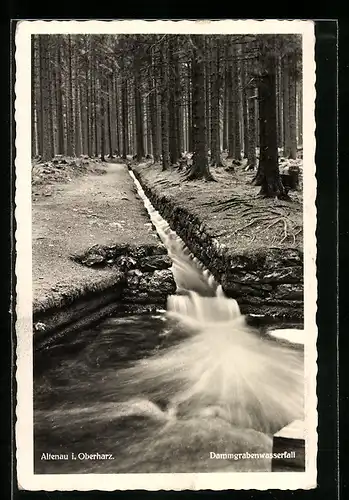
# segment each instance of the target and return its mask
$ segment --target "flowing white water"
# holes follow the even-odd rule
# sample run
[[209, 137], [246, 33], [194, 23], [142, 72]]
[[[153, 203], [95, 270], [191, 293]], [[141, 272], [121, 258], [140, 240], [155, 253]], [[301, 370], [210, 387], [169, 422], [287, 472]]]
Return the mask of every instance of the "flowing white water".
[[[96, 450], [112, 453], [119, 459], [98, 465], [93, 462], [68, 462], [64, 471], [87, 472], [212, 472], [217, 470], [256, 471], [270, 470], [270, 459], [234, 461], [210, 460], [210, 453], [270, 453], [272, 449], [272, 434], [294, 420], [303, 418], [303, 352], [261, 334], [247, 325], [236, 301], [227, 297], [212, 275], [196, 258], [150, 203], [134, 174], [130, 172], [151, 219], [173, 262], [172, 268], [178, 292], [168, 298], [167, 311], [149, 318], [109, 318], [101, 325], [95, 337], [88, 341], [82, 336], [85, 347], [74, 361], [57, 359], [46, 383], [47, 373], [38, 387], [46, 397], [46, 406], [37, 407], [36, 420], [38, 456], [47, 450], [49, 438], [51, 451], [60, 442], [60, 449], [79, 452]], [[155, 328], [160, 328], [165, 347], [133, 359], [139, 360], [117, 366], [123, 351], [132, 342], [140, 349], [145, 340], [153, 338]], [[43, 462], [38, 458], [38, 473], [63, 471], [64, 462]], [[283, 339], [293, 335], [279, 330], [273, 334]]]
[[139, 195], [142, 199], [152, 222], [160, 238], [166, 247], [169, 255], [173, 263], [172, 270], [177, 287], [177, 293], [194, 292], [203, 295], [215, 296], [221, 293], [221, 288], [216, 282], [213, 276], [190, 251], [186, 246], [182, 239], [172, 230], [169, 225], [154, 208], [145, 194], [143, 189], [139, 182], [135, 177], [132, 171], [129, 172], [136, 186]]
[[[225, 297], [222, 288], [207, 269], [191, 254], [183, 242], [150, 203], [134, 174], [130, 172], [140, 196], [143, 200], [151, 219], [173, 262], [173, 273], [180, 293], [169, 297], [167, 314], [185, 328], [188, 336], [183, 342], [159, 355], [138, 364], [131, 369], [135, 380], [142, 379], [142, 383], [152, 385], [158, 398], [167, 385], [170, 389], [167, 395], [169, 416], [179, 415], [185, 417], [195, 415], [218, 416], [241, 428], [251, 428], [268, 433], [272, 433], [296, 419], [303, 419], [303, 353], [261, 337], [247, 326], [236, 301]], [[292, 337], [292, 331], [275, 330], [273, 336], [285, 339]]]

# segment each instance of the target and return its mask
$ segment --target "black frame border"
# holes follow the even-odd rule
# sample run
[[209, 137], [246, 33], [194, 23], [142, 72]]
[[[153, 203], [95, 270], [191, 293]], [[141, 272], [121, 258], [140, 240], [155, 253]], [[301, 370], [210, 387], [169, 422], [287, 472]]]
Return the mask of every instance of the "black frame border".
[[[296, 496], [302, 498], [340, 498], [339, 471], [339, 455], [338, 440], [339, 436], [338, 335], [338, 163], [337, 143], [338, 139], [337, 72], [337, 55], [338, 29], [337, 20], [315, 20], [316, 44], [316, 134], [317, 220], [318, 311], [317, 320], [319, 330], [318, 341], [318, 375], [317, 379], [318, 407], [318, 487], [313, 490], [286, 491], [282, 490], [258, 491], [254, 490], [240, 491], [160, 492], [135, 491], [131, 492], [102, 492], [98, 491], [82, 492], [32, 492], [19, 490], [16, 484], [14, 427], [15, 421], [15, 342], [13, 325], [14, 317], [13, 299], [11, 303], [12, 318], [8, 314], [10, 303], [6, 303], [5, 319], [2, 325], [5, 332], [13, 333], [4, 337], [1, 352], [3, 356], [1, 384], [1, 389], [5, 396], [4, 400], [10, 411], [7, 411], [8, 420], [2, 430], [0, 445], [2, 450], [1, 457], [5, 466], [10, 463], [7, 452], [11, 452], [10, 469], [7, 475], [10, 497], [18, 499], [37, 500], [50, 498], [57, 499], [63, 496], [72, 499], [99, 498], [105, 496], [123, 498], [146, 497], [169, 498], [180, 494], [184, 498], [198, 496], [227, 498], [231, 495], [243, 498], [290, 499]], [[10, 26], [10, 36], [5, 40], [10, 46], [10, 50], [7, 54], [11, 68], [9, 76], [11, 94], [5, 90], [1, 96], [4, 100], [3, 109], [8, 109], [10, 128], [2, 137], [8, 149], [10, 169], [2, 169], [5, 180], [2, 186], [10, 186], [9, 196], [0, 198], [6, 204], [1, 212], [2, 220], [5, 224], [3, 231], [11, 236], [4, 242], [9, 244], [8, 258], [1, 263], [6, 265], [9, 280], [4, 280], [5, 288], [5, 297], [14, 297], [14, 237], [15, 223], [13, 214], [15, 133], [13, 118], [13, 90], [15, 69], [14, 58], [14, 38], [17, 20], [13, 20]], [[16, 18], [22, 8], [17, 7], [15, 14]], [[132, 16], [122, 16], [128, 20]], [[6, 30], [1, 33], [5, 38]], [[11, 365], [8, 371], [10, 359]]]

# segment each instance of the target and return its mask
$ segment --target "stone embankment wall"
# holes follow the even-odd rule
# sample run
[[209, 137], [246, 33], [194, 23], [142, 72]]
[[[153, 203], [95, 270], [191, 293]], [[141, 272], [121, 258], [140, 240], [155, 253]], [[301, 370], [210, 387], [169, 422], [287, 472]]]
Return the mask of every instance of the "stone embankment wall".
[[80, 255], [71, 257], [76, 261], [91, 268], [112, 268], [115, 272], [115, 282], [111, 285], [98, 291], [88, 292], [75, 300], [69, 301], [69, 296], [64, 307], [53, 307], [42, 310], [34, 311], [34, 325], [36, 337], [45, 343], [53, 341], [53, 336], [47, 336], [48, 333], [60, 335], [68, 331], [83, 327], [100, 320], [106, 316], [118, 312], [138, 314], [145, 312], [151, 312], [159, 308], [166, 308], [167, 295], [175, 293], [176, 287], [171, 268], [172, 263], [165, 248], [160, 242], [157, 244], [139, 247], [128, 245], [119, 246], [115, 245], [105, 247], [96, 245]]
[[212, 273], [216, 280], [220, 282], [226, 295], [237, 300], [243, 314], [253, 314], [263, 315], [268, 318], [279, 318], [283, 320], [298, 321], [303, 320], [303, 253], [295, 248], [262, 248], [257, 252], [245, 251], [239, 254], [221, 245], [218, 237], [208, 231], [204, 223], [197, 215], [178, 205], [175, 199], [167, 195], [149, 181], [141, 168], [133, 168], [133, 172], [141, 184], [146, 194], [153, 205], [176, 233], [182, 238], [193, 253]]
[[165, 307], [168, 294], [174, 293], [176, 289], [166, 249], [155, 232], [143, 202], [136, 195], [136, 187], [125, 165], [117, 163], [84, 163], [80, 168], [73, 159], [62, 158], [43, 168], [36, 164], [36, 174], [33, 178], [33, 208], [32, 212], [33, 244], [33, 316], [35, 339], [42, 338], [48, 342], [59, 331], [67, 331], [86, 326], [114, 312], [129, 313], [139, 313]]
[[165, 306], [168, 295], [175, 292], [176, 287], [172, 273], [170, 269], [172, 262], [168, 255], [165, 246], [159, 242], [158, 244], [136, 247], [129, 245], [122, 246], [114, 245], [107, 247], [94, 246], [81, 255], [74, 256], [75, 260], [84, 265], [101, 267], [108, 266], [116, 267], [122, 274], [122, 288], [119, 300], [125, 304], [152, 304]]

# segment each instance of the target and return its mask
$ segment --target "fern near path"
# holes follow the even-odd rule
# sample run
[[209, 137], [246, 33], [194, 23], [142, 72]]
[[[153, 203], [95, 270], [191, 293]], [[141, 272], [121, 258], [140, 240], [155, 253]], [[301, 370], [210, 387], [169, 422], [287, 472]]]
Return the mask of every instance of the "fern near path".
[[139, 247], [158, 246], [164, 252], [155, 232], [151, 230], [150, 222], [142, 202], [136, 195], [134, 185], [125, 165], [109, 163], [102, 167], [94, 168], [92, 173], [71, 179], [72, 182], [48, 184], [33, 187], [33, 204], [32, 208], [33, 220], [32, 234], [33, 240], [33, 277], [34, 311], [46, 307], [48, 302], [58, 304], [61, 298], [69, 295], [78, 296], [86, 289], [96, 289], [119, 282], [121, 278], [118, 268], [106, 266], [102, 268], [95, 268], [82, 265], [74, 260], [74, 256], [82, 255], [94, 246], [107, 247], [111, 245]]

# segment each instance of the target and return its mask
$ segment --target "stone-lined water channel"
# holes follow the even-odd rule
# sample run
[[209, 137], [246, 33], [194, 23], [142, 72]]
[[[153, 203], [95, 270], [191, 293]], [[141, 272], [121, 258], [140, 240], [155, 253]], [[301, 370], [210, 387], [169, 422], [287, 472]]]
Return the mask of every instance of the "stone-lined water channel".
[[[234, 461], [211, 459], [211, 453], [271, 453], [273, 434], [294, 420], [303, 418], [303, 352], [299, 332], [280, 331], [274, 335], [264, 329], [251, 328], [241, 314], [237, 302], [224, 296], [222, 288], [202, 265], [152, 206], [139, 183], [132, 175], [153, 223], [173, 262], [172, 269], [178, 292], [168, 298], [167, 311], [160, 309], [153, 314], [123, 315], [118, 314], [103, 320], [95, 326], [62, 337], [35, 353], [35, 473], [204, 472], [221, 470], [252, 471], [271, 470], [270, 457]], [[53, 459], [46, 458], [48, 453], [57, 457]], [[275, 336], [285, 337], [280, 342]]]

